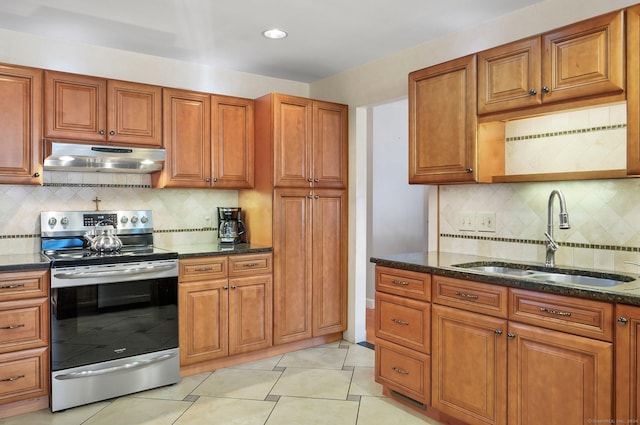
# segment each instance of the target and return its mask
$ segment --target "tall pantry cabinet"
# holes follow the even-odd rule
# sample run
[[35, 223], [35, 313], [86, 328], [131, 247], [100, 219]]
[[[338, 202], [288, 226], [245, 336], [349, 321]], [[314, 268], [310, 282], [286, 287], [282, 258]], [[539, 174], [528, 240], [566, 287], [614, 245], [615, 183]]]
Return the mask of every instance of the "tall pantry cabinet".
[[246, 213], [245, 220], [250, 233], [248, 237], [253, 244], [273, 246], [274, 262], [274, 295], [273, 328], [274, 345], [284, 344], [321, 336], [339, 333], [346, 329], [347, 297], [347, 159], [348, 106], [344, 105], [280, 94], [272, 93], [255, 100], [255, 190], [239, 191], [239, 201]]

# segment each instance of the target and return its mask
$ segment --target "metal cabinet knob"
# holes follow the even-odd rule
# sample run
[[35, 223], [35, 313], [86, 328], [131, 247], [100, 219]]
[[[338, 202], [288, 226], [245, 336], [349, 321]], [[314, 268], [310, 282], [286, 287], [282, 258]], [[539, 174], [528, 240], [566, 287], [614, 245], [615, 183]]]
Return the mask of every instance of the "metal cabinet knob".
[[473, 173], [473, 168], [469, 167], [470, 168], [466, 168], [466, 172], [470, 174], [471, 173]]
[[537, 90], [533, 89], [532, 88], [529, 92], [530, 95], [533, 96], [537, 95]]
[[100, 130], [99, 133], [100, 135], [104, 135], [105, 133], [105, 131], [104, 130]]
[[543, 86], [542, 88], [542, 92], [545, 93], [549, 93], [550, 91], [550, 90], [547, 86]]
[[626, 325], [628, 322], [628, 318], [621, 316], [623, 317], [619, 317], [618, 320], [617, 320], [620, 325]]
[[517, 336], [513, 333], [507, 333], [507, 337], [510, 339], [513, 339]]
[[33, 174], [33, 177], [37, 178], [40, 177], [40, 173], [37, 172]]
[[501, 336], [503, 333], [503, 331], [499, 329], [496, 329], [495, 331], [495, 335], [497, 336]]
[[108, 133], [112, 136], [116, 134], [115, 131], [112, 130]]

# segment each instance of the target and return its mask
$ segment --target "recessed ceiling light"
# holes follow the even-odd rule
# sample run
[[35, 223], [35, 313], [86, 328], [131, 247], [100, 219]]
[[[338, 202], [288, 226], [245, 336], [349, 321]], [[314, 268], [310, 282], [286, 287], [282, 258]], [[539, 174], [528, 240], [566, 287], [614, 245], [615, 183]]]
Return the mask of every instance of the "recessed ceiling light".
[[279, 29], [270, 29], [263, 31], [262, 34], [265, 38], [274, 39], [281, 39], [287, 37], [288, 33], [284, 31]]

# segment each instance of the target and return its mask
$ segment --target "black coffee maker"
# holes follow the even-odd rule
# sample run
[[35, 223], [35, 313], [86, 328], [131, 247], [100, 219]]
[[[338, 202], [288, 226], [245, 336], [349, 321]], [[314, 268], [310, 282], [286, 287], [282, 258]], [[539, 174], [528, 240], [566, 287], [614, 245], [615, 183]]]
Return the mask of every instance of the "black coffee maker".
[[242, 220], [242, 215], [241, 208], [218, 207], [218, 229], [219, 243], [224, 244], [233, 244], [242, 243], [243, 241], [242, 235], [245, 234], [245, 226]]

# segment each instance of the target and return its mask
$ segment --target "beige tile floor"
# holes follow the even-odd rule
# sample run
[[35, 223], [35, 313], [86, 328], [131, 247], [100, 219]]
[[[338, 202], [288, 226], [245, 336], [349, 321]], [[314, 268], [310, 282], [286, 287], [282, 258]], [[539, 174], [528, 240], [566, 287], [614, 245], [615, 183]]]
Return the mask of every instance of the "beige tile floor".
[[0, 424], [57, 425], [247, 425], [391, 425], [440, 424], [383, 396], [381, 386], [374, 381], [374, 350], [343, 341], [272, 357], [263, 360], [183, 378], [178, 384], [79, 407], [56, 413], [43, 410], [0, 420]]

